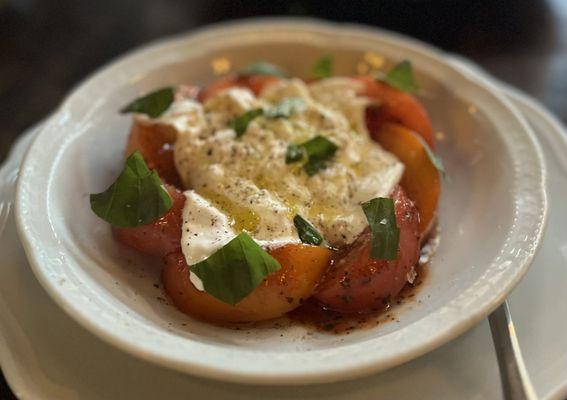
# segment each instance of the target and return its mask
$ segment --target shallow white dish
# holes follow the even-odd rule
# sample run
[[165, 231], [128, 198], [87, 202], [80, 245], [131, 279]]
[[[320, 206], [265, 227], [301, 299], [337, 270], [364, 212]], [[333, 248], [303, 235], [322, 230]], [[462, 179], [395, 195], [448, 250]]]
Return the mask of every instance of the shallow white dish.
[[[500, 94], [480, 78], [471, 79], [450, 65], [442, 54], [412, 42], [370, 30], [326, 24], [272, 21], [225, 26], [165, 42], [134, 53], [105, 68], [74, 92], [40, 132], [22, 166], [16, 203], [19, 233], [36, 276], [49, 293], [66, 312], [101, 338], [135, 355], [160, 364], [197, 375], [240, 382], [294, 384], [345, 379], [377, 371], [419, 356], [460, 334], [493, 310], [525, 274], [542, 235], [546, 209], [544, 183], [545, 171], [540, 150], [528, 126]], [[109, 228], [90, 212], [87, 194], [104, 188], [120, 168], [123, 145], [129, 121], [115, 113], [121, 106], [141, 92], [167, 84], [186, 82], [204, 83], [211, 79], [209, 64], [212, 58], [224, 55], [240, 66], [262, 57], [286, 67], [293, 74], [301, 75], [318, 56], [330, 52], [338, 57], [337, 73], [352, 74], [357, 60], [369, 48], [393, 60], [411, 59], [428, 94], [426, 102], [437, 128], [447, 133], [439, 148], [451, 178], [445, 186], [439, 217], [444, 239], [431, 266], [430, 277], [417, 296], [423, 303], [401, 306], [396, 312], [399, 322], [343, 336], [312, 333], [302, 326], [234, 331], [214, 327], [193, 320], [160, 301], [161, 292], [152, 285], [159, 280], [158, 270], [140, 257], [116, 245], [109, 233]]]

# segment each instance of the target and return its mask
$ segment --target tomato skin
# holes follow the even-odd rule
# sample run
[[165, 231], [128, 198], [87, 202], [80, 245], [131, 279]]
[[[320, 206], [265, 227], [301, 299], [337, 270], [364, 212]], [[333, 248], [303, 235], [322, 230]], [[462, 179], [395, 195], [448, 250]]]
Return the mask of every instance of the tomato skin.
[[173, 206], [168, 212], [158, 219], [148, 224], [136, 227], [123, 228], [121, 227], [112, 227], [112, 231], [116, 240], [125, 245], [133, 248], [145, 254], [153, 256], [162, 257], [173, 252], [180, 251], [181, 247], [181, 238], [182, 212], [185, 201], [184, 195], [173, 186], [167, 186], [168, 191], [173, 200]]
[[240, 75], [233, 73], [222, 77], [216, 80], [200, 93], [198, 98], [202, 102], [204, 102], [211, 97], [217, 94], [221, 91], [233, 87], [247, 87], [257, 96], [267, 86], [281, 80], [280, 78], [274, 76], [262, 75], [238, 76]]
[[296, 308], [313, 293], [315, 287], [330, 263], [332, 251], [326, 248], [300, 244], [289, 244], [269, 251], [270, 255], [279, 261], [282, 267], [279, 271], [269, 275], [254, 291], [234, 306], [224, 303], [205, 292], [198, 291], [189, 280], [189, 268], [182, 253], [173, 253], [167, 256], [166, 263], [162, 276], [165, 290], [178, 308], [186, 314], [205, 320], [215, 322], [244, 322], [265, 320], [278, 317]]
[[374, 260], [370, 258], [371, 240], [371, 232], [367, 230], [349, 247], [339, 252], [334, 256], [332, 265], [320, 283], [314, 298], [326, 308], [345, 313], [363, 313], [382, 309], [385, 302], [397, 295], [407, 282], [407, 276], [418, 261], [420, 248], [418, 231], [419, 223], [419, 215], [413, 203], [406, 195], [401, 187], [397, 187], [393, 194], [397, 224], [400, 229], [399, 251], [397, 260]]
[[365, 84], [365, 89], [361, 94], [377, 100], [380, 106], [369, 107], [366, 112], [366, 122], [371, 135], [386, 122], [394, 122], [399, 123], [421, 135], [428, 145], [432, 148], [434, 147], [434, 134], [432, 124], [427, 112], [421, 103], [413, 96], [394, 88], [386, 83], [377, 80], [372, 77], [366, 76], [355, 77]]

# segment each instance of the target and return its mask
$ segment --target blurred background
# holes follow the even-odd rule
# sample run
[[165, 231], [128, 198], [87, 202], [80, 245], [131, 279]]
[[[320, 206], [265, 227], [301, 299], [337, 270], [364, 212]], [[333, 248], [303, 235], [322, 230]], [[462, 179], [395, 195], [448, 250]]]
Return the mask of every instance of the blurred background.
[[[49, 114], [77, 82], [116, 56], [154, 39], [186, 31], [208, 24], [233, 19], [268, 15], [314, 17], [344, 22], [357, 22], [401, 32], [471, 59], [499, 78], [527, 92], [541, 101], [567, 123], [567, 0], [376, 0], [372, 1], [350, 0], [258, 0], [254, 1], [208, 0], [0, 0], [0, 162], [4, 159], [11, 145], [20, 133]], [[13, 399], [5, 384], [0, 379], [0, 399]]]
[[535, 96], [566, 122], [567, 115], [567, 0], [324, 0], [42, 0], [0, 0], [0, 161], [4, 159], [11, 144], [20, 133], [50, 113], [77, 82], [111, 59], [135, 47], [157, 38], [186, 31], [208, 24], [231, 19], [270, 15], [316, 17], [338, 21], [359, 22], [401, 32], [470, 58], [498, 77]]

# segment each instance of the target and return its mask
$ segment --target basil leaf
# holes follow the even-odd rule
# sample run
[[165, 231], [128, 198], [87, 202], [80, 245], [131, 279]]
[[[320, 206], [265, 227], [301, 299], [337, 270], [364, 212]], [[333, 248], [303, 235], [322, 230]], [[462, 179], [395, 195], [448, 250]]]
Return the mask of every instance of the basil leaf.
[[445, 179], [446, 173], [446, 171], [443, 164], [441, 159], [436, 155], [434, 154], [432, 150], [429, 146], [425, 141], [422, 141], [426, 152], [430, 160], [434, 166], [442, 175]]
[[238, 71], [239, 74], [244, 76], [257, 75], [267, 75], [280, 77], [284, 78], [289, 75], [276, 65], [263, 61], [259, 61], [249, 65]]
[[305, 104], [304, 100], [300, 98], [289, 98], [284, 100], [274, 107], [264, 110], [259, 108], [250, 110], [233, 120], [230, 125], [235, 131], [238, 137], [244, 134], [250, 122], [256, 118], [263, 115], [267, 118], [288, 118], [294, 113], [300, 110]]
[[370, 226], [372, 237], [371, 258], [378, 260], [395, 260], [398, 256], [398, 248], [399, 244], [400, 230], [396, 222], [394, 203], [392, 199], [379, 197], [361, 204], [362, 207]]
[[174, 100], [174, 90], [170, 87], [157, 90], [135, 100], [120, 110], [121, 113], [129, 113], [133, 112], [145, 114], [152, 118], [155, 118], [159, 116], [168, 109], [170, 105]]
[[413, 72], [412, 66], [410, 61], [404, 60], [395, 66], [394, 68], [389, 71], [384, 79], [384, 81], [395, 88], [405, 92], [411, 93], [415, 93], [419, 91], [419, 87], [415, 79]]
[[245, 132], [250, 122], [258, 116], [263, 115], [264, 111], [261, 109], [253, 109], [249, 111], [234, 119], [229, 125], [235, 130], [237, 137], [242, 136]]
[[323, 243], [323, 238], [319, 232], [306, 220], [299, 215], [295, 215], [293, 221], [298, 233], [300, 240], [305, 243], [318, 246]]
[[333, 142], [322, 136], [317, 136], [301, 144], [304, 149], [308, 159], [308, 162], [303, 166], [309, 176], [312, 176], [322, 169], [326, 168], [328, 164], [328, 160], [334, 155], [338, 148]]
[[156, 171], [150, 171], [140, 153], [136, 150], [126, 161], [124, 169], [114, 183], [104, 192], [90, 195], [91, 210], [98, 216], [112, 225], [120, 227], [134, 227], [147, 224], [162, 216], [171, 208], [173, 203], [172, 199], [162, 183]]
[[317, 60], [313, 66], [311, 72], [311, 77], [318, 79], [327, 78], [332, 76], [333, 59], [331, 55], [327, 55]]
[[310, 160], [315, 159], [321, 160], [326, 159], [332, 157], [338, 148], [333, 142], [326, 138], [318, 135], [300, 145], [305, 149], [305, 150]]
[[293, 144], [289, 144], [286, 150], [286, 159], [285, 157], [286, 164], [288, 164], [302, 160], [305, 156], [305, 152], [304, 148], [299, 145]]
[[263, 249], [245, 232], [241, 233], [220, 249], [206, 259], [190, 267], [190, 271], [198, 276], [201, 281], [206, 292], [219, 300], [234, 306], [252, 292], [264, 279], [268, 275], [279, 270], [281, 266], [278, 261], [271, 256]]
[[328, 160], [334, 155], [338, 147], [331, 141], [322, 136], [317, 136], [299, 145], [293, 144], [288, 145], [286, 152], [286, 162], [287, 164], [299, 161], [307, 157], [307, 163], [303, 166], [309, 176], [312, 176], [320, 170], [326, 168], [328, 164]]
[[295, 113], [301, 111], [305, 106], [305, 101], [301, 98], [286, 98], [279, 103], [275, 106], [265, 110], [264, 115], [268, 118], [288, 118]]

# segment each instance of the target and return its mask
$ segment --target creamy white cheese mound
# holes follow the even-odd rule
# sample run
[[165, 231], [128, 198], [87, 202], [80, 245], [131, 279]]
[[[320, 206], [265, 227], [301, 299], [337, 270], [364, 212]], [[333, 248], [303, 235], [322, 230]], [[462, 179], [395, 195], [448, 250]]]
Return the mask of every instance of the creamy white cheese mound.
[[[300, 241], [292, 219], [297, 214], [308, 220], [332, 246], [339, 247], [352, 242], [369, 225], [359, 204], [376, 197], [387, 197], [401, 178], [404, 167], [395, 156], [385, 151], [369, 137], [365, 123], [365, 109], [372, 100], [357, 95], [362, 91], [361, 83], [349, 78], [329, 78], [309, 84], [297, 79], [284, 80], [269, 86], [257, 98], [249, 89], [237, 88], [227, 89], [202, 104], [189, 100], [177, 101], [156, 122], [174, 126], [178, 134], [174, 149], [175, 164], [185, 188], [186, 201], [183, 216], [182, 250], [189, 265], [204, 260], [245, 229], [259, 244], [269, 247]], [[338, 149], [326, 168], [309, 177], [300, 163], [286, 164], [285, 155], [289, 144], [300, 144], [318, 135], [323, 136], [335, 143]], [[237, 138], [234, 130], [230, 128], [230, 122], [251, 109], [272, 107], [287, 98], [302, 98], [306, 105], [288, 118], [268, 118], [261, 115], [250, 122], [244, 134]]]

